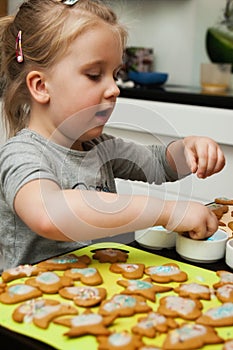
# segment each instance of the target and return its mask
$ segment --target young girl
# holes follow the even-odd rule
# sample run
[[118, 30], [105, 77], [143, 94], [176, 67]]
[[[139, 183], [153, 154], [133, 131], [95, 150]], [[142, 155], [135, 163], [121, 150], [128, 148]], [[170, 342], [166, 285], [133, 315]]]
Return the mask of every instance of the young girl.
[[73, 250], [88, 243], [92, 239], [111, 236], [155, 225], [162, 225], [168, 229], [180, 232], [188, 231], [192, 238], [201, 239], [212, 235], [218, 227], [217, 219], [204, 205], [194, 202], [165, 201], [145, 195], [117, 195], [114, 178], [137, 180], [160, 184], [166, 181], [175, 181], [192, 172], [202, 179], [219, 171], [224, 167], [224, 156], [215, 142], [208, 138], [198, 137], [188, 137], [170, 144], [167, 148], [163, 146], [143, 146], [104, 134], [103, 129], [111, 114], [119, 93], [116, 83], [118, 73], [121, 67], [127, 33], [112, 11], [101, 2], [90, 0], [42, 0], [29, 0], [23, 2], [16, 15], [3, 18], [1, 22], [1, 67], [5, 86], [3, 94], [3, 112], [9, 136], [8, 141], [2, 146], [0, 156], [0, 198], [1, 202], [0, 219], [0, 243], [4, 252], [5, 268], [37, 261]]

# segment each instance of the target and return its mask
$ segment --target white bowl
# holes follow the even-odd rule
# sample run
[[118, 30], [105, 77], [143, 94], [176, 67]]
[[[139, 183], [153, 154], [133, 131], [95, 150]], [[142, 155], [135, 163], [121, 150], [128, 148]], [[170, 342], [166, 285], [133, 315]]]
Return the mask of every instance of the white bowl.
[[229, 239], [227, 242], [226, 247], [226, 252], [225, 261], [228, 266], [233, 269], [233, 239]]
[[163, 226], [153, 226], [155, 227], [151, 227], [141, 230], [135, 231], [135, 239], [140, 245], [150, 249], [160, 250], [158, 249], [166, 248], [170, 249], [174, 247], [175, 247], [176, 238], [176, 234], [177, 233], [166, 230]]
[[207, 263], [214, 262], [221, 259], [225, 256], [226, 247], [226, 243], [228, 238], [228, 233], [224, 231], [219, 229], [212, 236], [205, 240], [195, 240], [181, 234], [177, 234], [176, 241], [176, 250], [179, 255], [185, 259], [191, 261], [196, 262]]

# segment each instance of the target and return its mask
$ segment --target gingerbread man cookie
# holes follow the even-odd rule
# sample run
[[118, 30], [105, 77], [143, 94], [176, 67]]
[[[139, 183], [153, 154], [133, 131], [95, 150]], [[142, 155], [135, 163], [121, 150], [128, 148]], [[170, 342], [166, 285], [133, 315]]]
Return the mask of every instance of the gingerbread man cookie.
[[151, 338], [155, 338], [156, 334], [159, 333], [167, 333], [169, 329], [173, 329], [178, 327], [178, 325], [173, 318], [166, 317], [162, 315], [157, 312], [150, 312], [146, 317], [142, 317], [138, 319], [138, 321], [136, 325], [132, 327], [132, 332], [139, 335], [144, 336]]
[[29, 279], [25, 281], [25, 284], [35, 287], [39, 289], [44, 293], [53, 294], [57, 293], [59, 290], [65, 286], [69, 286], [73, 285], [73, 281], [71, 278], [64, 276], [57, 276], [59, 275], [52, 271], [46, 271], [48, 272], [43, 272], [36, 277], [29, 278]]
[[220, 279], [219, 282], [216, 283], [212, 286], [217, 289], [218, 288], [224, 285], [225, 284], [233, 284], [233, 273], [227, 271], [221, 270], [216, 272], [217, 276], [219, 276]]
[[224, 284], [224, 285], [216, 289], [216, 295], [219, 301], [224, 302], [222, 303], [229, 302], [233, 302], [233, 284]]
[[99, 312], [100, 314], [105, 316], [110, 315], [115, 315], [119, 317], [124, 317], [131, 316], [137, 313], [146, 313], [152, 310], [152, 308], [148, 306], [143, 297], [136, 295], [135, 296], [123, 294], [117, 294], [111, 297], [111, 299], [103, 301], [100, 306], [99, 308]]
[[64, 272], [64, 276], [66, 276], [73, 279], [74, 281], [79, 280], [84, 284], [89, 285], [99, 285], [103, 283], [103, 281], [102, 277], [97, 269], [93, 267], [87, 267], [85, 268], [74, 268], [67, 270]]
[[78, 256], [75, 254], [66, 254], [61, 256], [60, 256], [49, 259], [48, 259], [37, 264], [37, 266], [46, 270], [52, 271], [57, 270], [64, 270], [77, 267], [78, 268], [82, 268], [86, 267], [91, 263], [91, 259], [86, 255]]
[[151, 278], [147, 278], [143, 280], [118, 280], [117, 283], [118, 284], [126, 288], [123, 293], [124, 294], [136, 295], [140, 295], [147, 299], [155, 302], [156, 298], [156, 293], [160, 293], [164, 292], [171, 291], [173, 288], [166, 286], [161, 286], [153, 284]]
[[153, 281], [161, 283], [176, 282], [183, 282], [187, 280], [188, 276], [186, 272], [180, 270], [179, 266], [177, 264], [173, 263], [168, 263], [168, 264], [146, 267], [145, 270], [145, 274], [149, 275]]
[[130, 263], [112, 263], [110, 267], [110, 271], [114, 273], [121, 274], [122, 274], [122, 277], [129, 279], [139, 279], [143, 277], [145, 265], [140, 263], [128, 264]]
[[223, 339], [219, 337], [217, 333], [214, 328], [206, 326], [195, 324], [187, 323], [183, 323], [180, 327], [170, 331], [169, 332], [163, 344], [162, 348], [165, 350], [180, 350], [199, 349], [208, 344], [218, 344], [223, 342]]
[[69, 337], [77, 337], [85, 335], [107, 335], [111, 332], [106, 328], [113, 323], [116, 317], [111, 315], [106, 317], [99, 314], [94, 313], [91, 311], [87, 310], [80, 315], [70, 318], [66, 318], [58, 319], [54, 320], [54, 323], [65, 326], [69, 327], [69, 331], [64, 334]]
[[196, 299], [190, 299], [172, 295], [169, 295], [164, 297], [160, 299], [160, 304], [158, 308], [158, 312], [168, 317], [178, 317], [182, 318], [186, 320], [194, 320], [201, 316], [202, 305], [200, 301]]
[[97, 260], [101, 263], [109, 263], [122, 262], [126, 262], [128, 258], [128, 252], [119, 249], [111, 248], [106, 248], [102, 249], [98, 249], [94, 251], [94, 253], [93, 258]]
[[100, 288], [89, 286], [74, 286], [72, 287], [66, 287], [59, 290], [59, 293], [62, 297], [73, 300], [76, 305], [83, 307], [89, 307], [94, 306], [100, 303], [100, 302], [106, 298], [107, 293], [105, 288]]
[[69, 314], [74, 315], [78, 313], [77, 309], [69, 304], [61, 303], [59, 301], [48, 299], [44, 299], [32, 299], [24, 303], [19, 305], [14, 311], [12, 317], [16, 322], [23, 323], [29, 323], [33, 322], [33, 324], [40, 328], [47, 329], [50, 323], [54, 318], [65, 315]]

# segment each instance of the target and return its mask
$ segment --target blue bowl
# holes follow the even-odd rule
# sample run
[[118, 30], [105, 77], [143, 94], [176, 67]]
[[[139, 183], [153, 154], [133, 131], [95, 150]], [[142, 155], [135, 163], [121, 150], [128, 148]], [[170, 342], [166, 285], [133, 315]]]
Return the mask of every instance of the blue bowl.
[[128, 76], [129, 79], [138, 84], [144, 85], [148, 85], [152, 84], [156, 85], [160, 85], [164, 84], [167, 80], [168, 79], [168, 75], [167, 73], [153, 72], [143, 72], [129, 71]]

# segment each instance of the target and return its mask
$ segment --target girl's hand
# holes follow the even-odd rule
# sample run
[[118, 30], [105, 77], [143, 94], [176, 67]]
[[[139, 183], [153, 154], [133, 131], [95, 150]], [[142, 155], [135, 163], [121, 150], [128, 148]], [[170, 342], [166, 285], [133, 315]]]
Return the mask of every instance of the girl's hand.
[[184, 154], [188, 165], [192, 173], [196, 173], [199, 178], [205, 178], [222, 170], [225, 164], [225, 158], [223, 153], [217, 143], [211, 139], [206, 137], [199, 137], [191, 136], [183, 139], [184, 149]]

